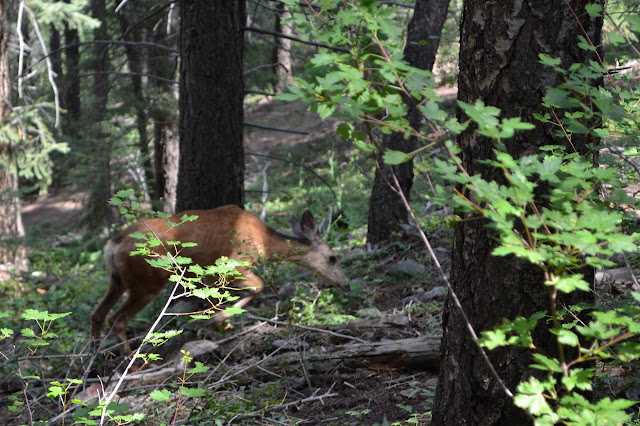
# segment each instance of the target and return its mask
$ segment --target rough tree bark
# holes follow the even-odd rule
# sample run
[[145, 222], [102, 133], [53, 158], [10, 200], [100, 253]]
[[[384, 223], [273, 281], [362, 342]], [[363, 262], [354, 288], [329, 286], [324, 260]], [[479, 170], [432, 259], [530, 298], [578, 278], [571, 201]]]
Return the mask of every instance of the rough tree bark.
[[[547, 87], [562, 82], [561, 76], [539, 63], [538, 55], [542, 53], [561, 58], [563, 66], [595, 59], [593, 53], [578, 48], [578, 37], [582, 30], [564, 1], [508, 0], [503, 1], [465, 0], [461, 25], [458, 99], [471, 104], [478, 98], [501, 109], [503, 117], [520, 117], [525, 121], [537, 123], [532, 114], [542, 112], [541, 101]], [[490, 254], [496, 245], [492, 231], [480, 220], [463, 220], [455, 226], [452, 262], [452, 284], [468, 317], [477, 331], [490, 329], [504, 318], [527, 317], [538, 311], [547, 310], [549, 301], [541, 271], [529, 264], [510, 257], [494, 257]], [[440, 372], [433, 413], [432, 425], [525, 425], [530, 423], [529, 417], [513, 404], [497, 384], [468, 334], [462, 319], [449, 299], [444, 307]], [[459, 137], [463, 165], [470, 175], [481, 174], [484, 178], [501, 181], [502, 177], [497, 170], [478, 161], [492, 157], [493, 142], [469, 129]], [[508, 388], [514, 391], [518, 383], [536, 372], [529, 369], [530, 352], [521, 348], [505, 348], [488, 352], [490, 359]], [[520, 133], [506, 143], [509, 153], [516, 157], [537, 152], [540, 146], [564, 143], [552, 126], [537, 125], [535, 130]], [[601, 41], [601, 20], [588, 18], [584, 7], [593, 0], [574, 0], [571, 4], [592, 41], [598, 46]], [[550, 338], [545, 323], [541, 322], [534, 333], [535, 345], [550, 354], [558, 353], [554, 339]], [[587, 139], [574, 133], [572, 143], [581, 154], [588, 154]], [[459, 113], [459, 120], [468, 119]]]
[[[12, 240], [25, 236], [21, 218], [20, 201], [18, 197], [18, 178], [13, 145], [12, 141], [2, 139], [0, 143], [0, 281], [7, 279], [11, 270], [22, 270], [26, 264], [26, 254], [24, 248]], [[0, 0], [0, 124], [5, 125], [11, 113], [11, 106], [8, 102], [11, 98], [9, 71], [8, 49], [9, 29], [6, 18], [5, 0]]]
[[[389, 183], [393, 182], [391, 175], [393, 170], [406, 197], [409, 198], [413, 180], [413, 165], [412, 161], [396, 166], [390, 167], [384, 163], [380, 155], [378, 161], [380, 167], [376, 172], [370, 200], [367, 241], [374, 244], [389, 238], [392, 232], [398, 229], [398, 225], [408, 221], [408, 214], [398, 194], [389, 187]], [[434, 64], [441, 34], [447, 15], [449, 0], [418, 0], [408, 27], [407, 42], [404, 53], [404, 58], [410, 65], [425, 70], [431, 70]], [[391, 149], [409, 153], [416, 149], [416, 140], [413, 136], [406, 140], [401, 132], [383, 136], [383, 149]], [[417, 109], [415, 99], [406, 99], [408, 110], [407, 118], [414, 129], [419, 130], [422, 117]]]
[[179, 133], [180, 137], [180, 153], [176, 207], [177, 211], [196, 208], [214, 208], [222, 205], [233, 204], [243, 207], [244, 197], [243, 94], [242, 68], [243, 48], [243, 29], [246, 19], [246, 2], [242, 0], [211, 1], [207, 0], [185, 0], [180, 3], [181, 25], [181, 60]]

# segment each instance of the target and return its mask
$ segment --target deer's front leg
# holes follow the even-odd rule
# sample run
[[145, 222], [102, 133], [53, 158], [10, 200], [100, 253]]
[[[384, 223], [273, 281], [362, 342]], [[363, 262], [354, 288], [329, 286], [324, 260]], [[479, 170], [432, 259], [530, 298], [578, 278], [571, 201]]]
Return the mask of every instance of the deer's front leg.
[[[237, 281], [244, 288], [250, 291], [249, 295], [239, 300], [232, 305], [234, 307], [242, 308], [263, 290], [264, 284], [260, 278], [247, 269], [248, 270], [243, 271], [242, 276], [246, 279]], [[218, 325], [233, 316], [223, 310], [217, 313], [213, 318], [213, 323]]]

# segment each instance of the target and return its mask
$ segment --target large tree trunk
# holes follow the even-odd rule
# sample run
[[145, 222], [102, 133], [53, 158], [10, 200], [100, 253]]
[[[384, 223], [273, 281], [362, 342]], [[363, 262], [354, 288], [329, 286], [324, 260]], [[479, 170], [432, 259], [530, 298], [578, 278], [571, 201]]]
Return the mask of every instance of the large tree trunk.
[[[466, 0], [464, 4], [459, 67], [458, 99], [471, 104], [478, 98], [501, 109], [503, 117], [520, 117], [525, 121], [536, 123], [532, 114], [543, 112], [541, 101], [547, 86], [559, 84], [563, 79], [555, 71], [538, 63], [538, 55], [542, 53], [561, 58], [564, 67], [576, 62], [585, 62], [596, 57], [578, 47], [580, 27], [565, 2], [540, 0], [487, 2], [483, 0]], [[549, 299], [541, 271], [530, 264], [510, 257], [494, 257], [490, 255], [496, 245], [493, 233], [481, 219], [459, 221], [455, 228], [452, 262], [452, 284], [469, 319], [477, 331], [490, 329], [504, 318], [527, 317], [538, 311], [549, 309]], [[433, 414], [433, 425], [526, 425], [531, 421], [525, 412], [516, 407], [497, 384], [468, 334], [460, 314], [449, 299], [444, 307], [440, 373]], [[491, 158], [493, 142], [469, 129], [459, 136], [463, 165], [470, 175], [481, 174], [485, 179], [503, 181], [501, 174], [497, 169], [478, 161]], [[488, 352], [491, 362], [509, 389], [514, 392], [518, 383], [536, 373], [529, 368], [531, 352], [522, 348], [509, 347]], [[565, 143], [556, 135], [556, 129], [548, 125], [538, 125], [535, 130], [517, 134], [506, 144], [510, 153], [515, 157], [537, 152], [540, 146]], [[590, 19], [583, 7], [592, 0], [580, 0], [571, 2], [590, 38], [597, 46], [601, 41], [601, 20]], [[540, 322], [533, 337], [535, 346], [552, 355], [557, 353], [555, 342], [545, 323]], [[581, 154], [586, 154], [588, 140], [574, 133], [572, 143]], [[459, 112], [459, 120], [468, 119]]]
[[[24, 231], [21, 218], [20, 201], [18, 195], [18, 183], [17, 170], [12, 141], [4, 139], [0, 141], [0, 281], [7, 279], [11, 270], [18, 271], [23, 269], [26, 265], [26, 254], [24, 248], [15, 239], [24, 236]], [[0, 124], [5, 125], [11, 113], [11, 107], [9, 103], [11, 98], [11, 90], [9, 74], [9, 66], [7, 45], [9, 37], [4, 0], [0, 0]]]
[[180, 155], [176, 207], [177, 211], [194, 208], [213, 208], [227, 204], [244, 205], [243, 93], [242, 69], [243, 47], [243, 28], [246, 19], [245, 0], [212, 1], [208, 0], [181, 1], [181, 49], [180, 110]]
[[[378, 160], [380, 168], [376, 169], [375, 177], [370, 200], [367, 241], [371, 243], [377, 243], [386, 239], [397, 229], [399, 224], [408, 222], [408, 214], [400, 197], [388, 184], [393, 184], [392, 171], [396, 176], [404, 194], [408, 200], [413, 182], [413, 165], [411, 161], [392, 167], [385, 164], [379, 155]], [[449, 0], [417, 0], [414, 13], [408, 27], [407, 43], [404, 53], [404, 57], [410, 65], [425, 70], [431, 70], [434, 65], [440, 37], [447, 15]], [[382, 145], [385, 150], [390, 149], [409, 153], [416, 149], [416, 140], [413, 136], [406, 141], [402, 133], [394, 133], [384, 136]], [[408, 106], [408, 119], [413, 129], [420, 130], [422, 116], [416, 107], [415, 99], [404, 99]]]

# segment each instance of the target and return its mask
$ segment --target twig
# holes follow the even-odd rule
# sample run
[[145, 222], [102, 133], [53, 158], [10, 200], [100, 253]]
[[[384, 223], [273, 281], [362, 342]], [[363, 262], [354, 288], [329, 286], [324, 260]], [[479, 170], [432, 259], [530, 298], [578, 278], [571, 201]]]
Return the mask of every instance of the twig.
[[24, 9], [26, 6], [24, 0], [21, 0], [19, 6], [16, 26], [17, 28], [17, 32], [19, 45], [18, 70], [18, 95], [21, 99], [23, 96], [23, 79], [24, 59], [25, 45], [24, 36], [22, 32], [23, 24]]
[[[228, 385], [230, 380], [239, 375], [253, 368], [260, 368], [259, 366], [264, 363], [268, 360], [272, 358], [275, 354], [279, 352], [297, 339], [298, 338], [292, 338], [287, 341], [282, 345], [269, 354], [265, 356], [257, 362], [253, 360], [247, 361], [242, 368], [238, 367], [235, 370], [232, 368], [226, 373], [220, 379], [213, 383], [207, 385], [208, 389], [212, 389], [222, 385]], [[209, 378], [214, 373], [212, 372], [206, 377]], [[277, 376], [277, 374], [273, 373], [272, 374]], [[229, 357], [227, 356], [225, 360]]]
[[447, 287], [451, 298], [459, 313], [462, 317], [466, 327], [472, 339], [476, 345], [487, 366], [503, 391], [511, 400], [515, 397], [512, 392], [500, 377], [485, 351], [485, 349], [478, 344], [478, 337], [458, 298], [433, 249], [427, 237], [421, 227], [401, 188], [395, 172], [391, 169], [391, 176], [398, 195], [400, 196], [405, 208], [411, 217], [422, 240], [428, 251], [430, 256], [440, 275]]
[[54, 127], [58, 128], [60, 121], [60, 107], [58, 90], [54, 80], [54, 73], [50, 58], [47, 52], [47, 46], [41, 33], [39, 27], [36, 17], [32, 10], [26, 5], [25, 9], [30, 16], [32, 25], [40, 44], [45, 57], [45, 62], [47, 70], [48, 79], [54, 95], [55, 115], [55, 120]]
[[325, 48], [331, 50], [345, 53], [349, 53], [348, 49], [338, 47], [330, 46], [326, 44], [318, 42], [302, 40], [300, 38], [273, 31], [266, 30], [254, 27], [246, 27], [242, 30], [248, 31], [275, 36], [276, 37], [284, 38], [304, 44]]
[[335, 397], [340, 395], [337, 393], [329, 393], [330, 391], [322, 395], [315, 396], [316, 391], [312, 396], [295, 401], [290, 402], [276, 405], [269, 407], [265, 408], [261, 410], [237, 416], [232, 419], [232, 421], [239, 421], [261, 416], [269, 412], [277, 410], [285, 410], [291, 407], [311, 402], [321, 401], [325, 398], [330, 398]]
[[140, 72], [129, 72], [107, 71], [96, 71], [94, 72], [89, 72], [80, 74], [80, 77], [88, 77], [98, 75], [102, 75], [107, 74], [107, 75], [130, 76], [140, 76], [145, 77], [167, 83], [173, 85], [178, 85], [179, 83], [178, 81], [169, 79], [156, 75], [148, 73]]
[[245, 89], [247, 88], [243, 89], [243, 92], [249, 94], [255, 94], [272, 97], [272, 96], [276, 96], [276, 93], [272, 93], [258, 90], [250, 89]]
[[608, 11], [604, 10], [604, 13], [609, 19], [616, 29], [619, 35], [620, 35], [624, 38], [627, 43], [627, 44], [635, 53], [640, 59], [640, 52], [634, 45], [629, 38], [627, 34], [628, 33], [623, 32], [619, 26], [611, 16]]
[[[116, 384], [112, 392], [103, 400], [104, 404], [101, 414], [100, 421], [100, 425], [104, 424], [108, 406], [116, 395], [118, 391], [129, 371], [133, 366], [141, 351], [144, 346], [144, 342], [149, 338], [165, 315], [179, 287], [181, 287], [186, 270], [176, 263], [175, 257], [171, 257], [171, 260], [180, 272], [179, 277], [173, 288], [171, 293], [161, 311], [148, 331], [141, 345], [135, 351], [123, 373]], [[165, 242], [160, 239], [155, 231], [143, 220], [142, 222], [149, 230], [160, 242], [166, 253], [170, 253], [170, 250], [165, 246]]]
[[[96, 44], [119, 45], [125, 46], [130, 45], [136, 47], [148, 47], [168, 51], [176, 56], [179, 56], [180, 52], [179, 50], [165, 45], [151, 42], [135, 42], [116, 40], [91, 40], [93, 41], [88, 41], [72, 43], [62, 46], [59, 48], [51, 51], [45, 56], [30, 64], [29, 69], [34, 67], [47, 58], [53, 55], [73, 47], [78, 47], [84, 45]], [[18, 78], [20, 79], [24, 72], [19, 66]]]
[[311, 331], [319, 332], [331, 335], [337, 337], [352, 340], [354, 340], [358, 342], [367, 344], [371, 342], [355, 337], [343, 334], [320, 328], [307, 326], [286, 322], [254, 316], [252, 315], [247, 315], [246, 317], [247, 319], [256, 320], [277, 325], [290, 326], [301, 329]]
[[127, 2], [129, 0], [122, 0], [119, 5], [115, 8], [114, 13], [119, 13], [119, 12], [124, 6]]
[[331, 185], [321, 176], [312, 169], [308, 167], [301, 163], [287, 159], [282, 157], [269, 154], [265, 154], [250, 152], [245, 152], [245, 154], [274, 159], [301, 167], [306, 171], [312, 174], [328, 187], [336, 201], [339, 200], [337, 196]]
[[259, 65], [255, 67], [245, 71], [243, 71], [242, 75], [245, 76], [258, 71], [265, 68], [274, 68], [282, 65], [279, 63], [271, 63], [269, 64], [265, 64]]
[[246, 122], [246, 121], [242, 123], [246, 126], [258, 128], [262, 129], [271, 130], [288, 133], [304, 135], [308, 136], [312, 134], [308, 132], [292, 130], [288, 129], [280, 128], [254, 123]]
[[640, 284], [637, 279], [630, 264], [626, 255], [626, 253], [622, 253], [625, 263], [626, 266], [629, 272], [632, 279], [632, 286], [635, 290], [640, 292]]
[[260, 219], [263, 223], [266, 218], [266, 204], [268, 197], [268, 184], [267, 171], [271, 165], [271, 162], [267, 162], [265, 166], [262, 171], [263, 180], [262, 193], [263, 191], [262, 200], [262, 206], [260, 215]]

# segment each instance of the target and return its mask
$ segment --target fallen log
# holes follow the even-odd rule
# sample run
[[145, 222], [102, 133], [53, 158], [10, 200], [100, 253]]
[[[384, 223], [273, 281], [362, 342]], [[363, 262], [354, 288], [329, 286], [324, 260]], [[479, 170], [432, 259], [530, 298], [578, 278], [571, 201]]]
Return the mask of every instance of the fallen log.
[[359, 343], [335, 347], [328, 351], [323, 348], [315, 348], [298, 351], [276, 354], [260, 364], [260, 369], [269, 370], [289, 370], [293, 364], [304, 362], [308, 369], [314, 369], [320, 371], [331, 371], [342, 368], [352, 369], [359, 368], [391, 368], [398, 369], [403, 368], [423, 370], [437, 369], [439, 360], [441, 336], [421, 336], [421, 337], [384, 341], [372, 343]]

